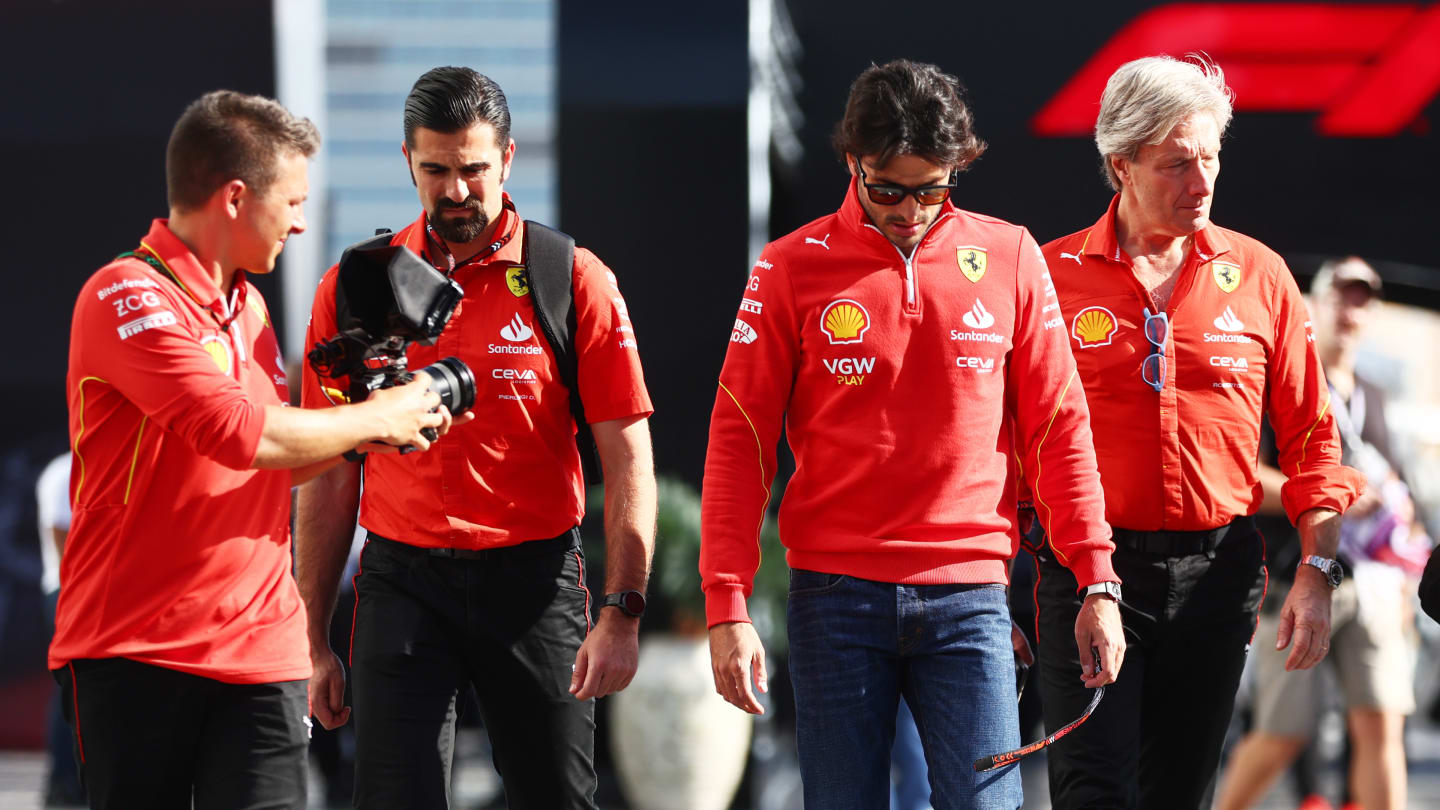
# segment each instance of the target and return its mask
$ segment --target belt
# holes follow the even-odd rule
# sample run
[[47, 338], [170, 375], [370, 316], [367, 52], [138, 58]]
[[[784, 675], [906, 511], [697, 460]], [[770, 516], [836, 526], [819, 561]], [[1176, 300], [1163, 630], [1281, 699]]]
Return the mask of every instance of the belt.
[[479, 549], [421, 547], [383, 537], [372, 531], [367, 533], [369, 541], [381, 543], [388, 548], [404, 554], [465, 560], [498, 561], [506, 559], [520, 559], [570, 551], [582, 547], [577, 526], [553, 538], [529, 541], [502, 547]]
[[1253, 516], [1241, 516], [1218, 528], [1200, 531], [1140, 531], [1118, 528], [1112, 528], [1113, 539], [1117, 547], [1160, 556], [1175, 557], [1206, 553], [1214, 550], [1230, 535], [1243, 536], [1255, 533], [1255, 524]]

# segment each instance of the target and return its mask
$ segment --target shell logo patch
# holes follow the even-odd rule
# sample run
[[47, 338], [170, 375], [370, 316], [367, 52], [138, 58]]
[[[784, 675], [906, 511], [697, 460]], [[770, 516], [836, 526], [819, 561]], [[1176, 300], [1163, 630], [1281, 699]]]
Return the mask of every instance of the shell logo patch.
[[985, 274], [987, 267], [987, 253], [986, 249], [974, 246], [962, 246], [956, 248], [956, 257], [958, 266], [964, 275], [972, 282], [978, 282]]
[[524, 297], [530, 293], [530, 286], [525, 266], [512, 266], [506, 269], [506, 285], [515, 297]]
[[1238, 286], [1241, 280], [1241, 269], [1237, 264], [1215, 261], [1211, 265], [1213, 278], [1218, 287], [1225, 293], [1233, 292]]
[[201, 346], [212, 358], [222, 373], [229, 375], [233, 364], [229, 345], [225, 338], [219, 335], [209, 335], [201, 340]]
[[1081, 310], [1072, 321], [1071, 335], [1078, 343], [1081, 348], [1094, 348], [1110, 344], [1117, 329], [1117, 322], [1113, 314], [1105, 307], [1093, 306]]
[[860, 343], [870, 326], [870, 318], [863, 305], [851, 299], [840, 299], [830, 303], [821, 313], [821, 328], [826, 334], [831, 344], [841, 344]]

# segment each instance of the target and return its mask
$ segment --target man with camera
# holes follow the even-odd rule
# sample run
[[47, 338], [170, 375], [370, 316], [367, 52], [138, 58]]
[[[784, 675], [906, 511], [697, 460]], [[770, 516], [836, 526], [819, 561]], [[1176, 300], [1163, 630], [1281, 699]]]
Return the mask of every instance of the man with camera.
[[305, 807], [307, 738], [305, 612], [291, 574], [289, 490], [359, 446], [380, 450], [379, 442], [428, 449], [424, 428], [447, 429], [451, 421], [425, 379], [381, 393], [364, 403], [322, 413], [286, 407], [286, 385], [279, 348], [264, 301], [245, 274], [270, 272], [288, 236], [304, 231], [302, 205], [308, 193], [307, 160], [320, 145], [314, 126], [269, 99], [217, 90], [189, 105], [173, 129], [166, 155], [169, 219], [156, 219], [137, 247], [96, 271], [79, 293], [72, 323], [67, 390], [74, 463], [70, 487], [74, 513], [61, 565], [61, 587], [49, 664], [60, 682], [86, 789], [94, 808]]
[[[510, 808], [594, 808], [594, 699], [626, 687], [638, 661], [638, 628], [653, 541], [655, 492], [647, 418], [651, 411], [632, 327], [614, 276], [592, 253], [572, 247], [562, 263], [546, 248], [559, 234], [521, 219], [504, 190], [515, 150], [504, 93], [493, 81], [467, 68], [441, 67], [418, 79], [405, 103], [403, 151], [424, 211], [389, 241], [413, 250], [464, 288], [453, 318], [433, 346], [413, 345], [406, 353], [412, 366], [455, 355], [475, 372], [477, 423], [433, 454], [377, 457], [335, 468], [300, 491], [297, 572], [309, 612], [312, 660], [311, 711], [328, 728], [347, 722], [342, 665], [327, 641], [338, 583], [356, 514], [370, 535], [361, 556], [350, 656], [357, 735], [356, 807], [446, 807], [458, 689], [473, 684]], [[606, 595], [598, 600], [587, 590], [578, 530], [585, 502], [576, 427], [590, 424], [606, 478]], [[337, 269], [330, 270], [317, 290], [309, 338], [312, 345], [337, 333]], [[558, 274], [571, 317], [551, 320], [537, 296]], [[307, 372], [305, 402], [323, 404], [329, 382]], [[598, 601], [602, 609], [591, 628], [591, 608]]]

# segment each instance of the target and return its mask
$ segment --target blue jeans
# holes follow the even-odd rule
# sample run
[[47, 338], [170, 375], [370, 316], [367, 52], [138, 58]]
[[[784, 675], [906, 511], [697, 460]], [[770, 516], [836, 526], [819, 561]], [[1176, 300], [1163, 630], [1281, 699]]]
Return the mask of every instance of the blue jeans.
[[797, 743], [806, 807], [818, 810], [849, 808], [868, 810], [889, 805], [890, 759], [898, 702], [902, 694], [913, 712], [925, 752], [935, 809], [986, 808], [1013, 810], [1022, 803], [1021, 779], [1015, 766], [979, 774], [973, 771], [974, 760], [1020, 746], [1010, 622], [1005, 589], [999, 585], [902, 585], [792, 569], [788, 606], [789, 660], [796, 701]]

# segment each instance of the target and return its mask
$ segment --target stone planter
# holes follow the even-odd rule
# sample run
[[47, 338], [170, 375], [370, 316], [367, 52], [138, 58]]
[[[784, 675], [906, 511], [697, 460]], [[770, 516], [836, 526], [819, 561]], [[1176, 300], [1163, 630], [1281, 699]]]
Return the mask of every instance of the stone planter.
[[723, 810], [730, 805], [746, 766], [754, 718], [728, 703], [714, 691], [707, 638], [654, 634], [642, 637], [637, 674], [626, 689], [611, 699], [611, 744], [623, 792], [634, 810]]

